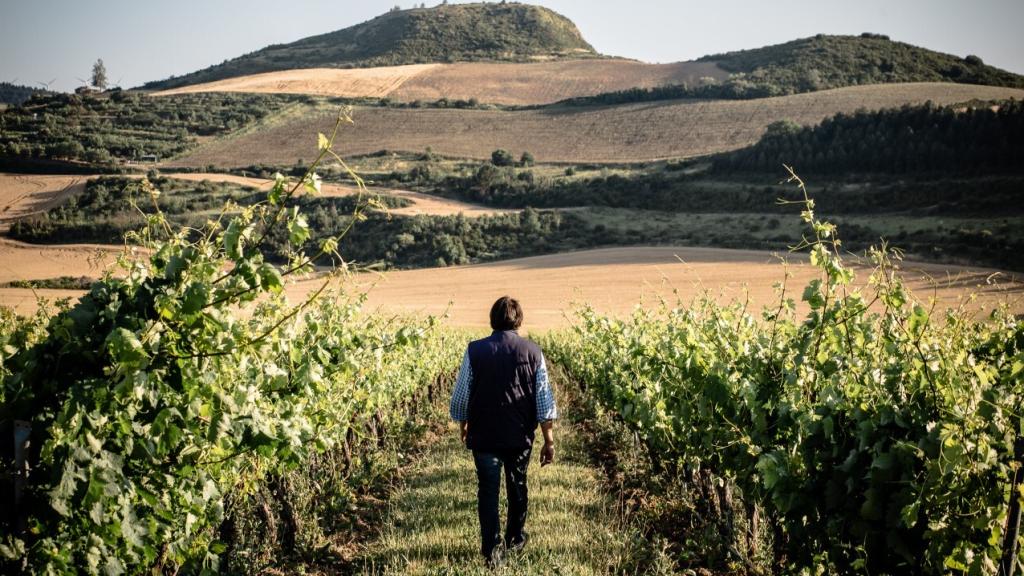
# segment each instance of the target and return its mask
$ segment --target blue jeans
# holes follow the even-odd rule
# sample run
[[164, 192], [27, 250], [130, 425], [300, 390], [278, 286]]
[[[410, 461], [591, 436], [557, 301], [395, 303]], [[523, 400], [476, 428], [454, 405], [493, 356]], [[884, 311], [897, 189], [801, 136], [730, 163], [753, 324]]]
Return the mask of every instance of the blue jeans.
[[523, 529], [526, 519], [528, 503], [527, 474], [531, 448], [523, 450], [499, 450], [495, 451], [473, 450], [478, 482], [478, 513], [481, 531], [481, 552], [485, 557], [490, 555], [492, 550], [503, 541], [499, 529], [499, 495], [501, 470], [504, 465], [508, 508], [504, 541], [507, 547], [523, 541]]

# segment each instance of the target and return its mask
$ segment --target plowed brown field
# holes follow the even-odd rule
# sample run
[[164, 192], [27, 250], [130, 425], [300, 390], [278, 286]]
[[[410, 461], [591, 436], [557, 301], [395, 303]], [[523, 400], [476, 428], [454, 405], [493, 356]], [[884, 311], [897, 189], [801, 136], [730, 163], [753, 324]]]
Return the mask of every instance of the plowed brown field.
[[[336, 150], [343, 155], [365, 154], [381, 150], [420, 152], [428, 147], [444, 156], [487, 159], [499, 147], [513, 152], [530, 151], [539, 162], [628, 162], [697, 156], [740, 148], [755, 143], [771, 122], [786, 119], [810, 126], [836, 113], [895, 107], [928, 101], [945, 104], [975, 99], [1024, 98], [1024, 90], [1019, 89], [940, 83], [861, 86], [782, 97], [740, 101], [732, 100], [700, 101], [682, 100], [603, 107], [567, 107], [514, 111], [431, 109], [356, 108], [353, 126], [346, 126], [336, 143]], [[329, 130], [333, 126], [336, 110], [314, 110], [269, 125], [264, 129], [213, 141], [169, 164], [193, 167], [211, 165], [230, 167], [255, 164], [292, 165], [299, 159], [315, 157], [315, 139], [310, 135]]]
[[650, 64], [626, 60], [593, 60], [559, 61], [523, 64], [464, 63], [441, 66], [410, 78], [389, 95], [393, 99], [406, 102], [418, 100], [429, 102], [442, 98], [467, 100], [473, 97], [484, 103], [516, 105], [547, 104], [575, 97], [588, 96], [640, 87], [645, 88], [681, 84], [697, 85], [703, 76], [722, 80], [729, 75], [713, 63], [699, 62], [687, 62], [666, 64]]
[[484, 103], [512, 105], [546, 104], [573, 97], [587, 96], [637, 87], [653, 87], [670, 84], [697, 84], [703, 76], [722, 80], [728, 74], [711, 62], [688, 62], [665, 64], [649, 64], [630, 60], [608, 59], [589, 59], [530, 63], [502, 63], [474, 62], [447, 64], [425, 64], [357, 69], [336, 69], [324, 68], [287, 70], [233, 78], [157, 92], [155, 96], [202, 92], [244, 92], [306, 94], [348, 97], [388, 97], [396, 101], [409, 102], [417, 100], [434, 101], [442, 98], [467, 100], [474, 98]]

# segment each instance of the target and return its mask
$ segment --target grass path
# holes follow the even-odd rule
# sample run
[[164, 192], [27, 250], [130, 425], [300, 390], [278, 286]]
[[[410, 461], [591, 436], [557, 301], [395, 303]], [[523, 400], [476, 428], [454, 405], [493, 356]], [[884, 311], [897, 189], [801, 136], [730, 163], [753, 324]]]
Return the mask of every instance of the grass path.
[[[447, 434], [437, 438], [405, 475], [405, 479], [393, 495], [379, 539], [368, 547], [361, 568], [362, 574], [459, 575], [489, 574], [586, 575], [630, 572], [637, 538], [636, 533], [618, 519], [614, 505], [602, 490], [598, 471], [585, 465], [576, 432], [564, 418], [556, 429], [556, 463], [540, 469], [536, 448], [528, 472], [530, 505], [526, 528], [530, 535], [529, 545], [522, 553], [508, 556], [505, 567], [493, 572], [486, 569], [479, 554], [479, 527], [476, 515], [476, 479], [470, 452], [460, 446], [455, 425], [448, 425]], [[504, 490], [502, 486], [502, 526], [505, 518]]]

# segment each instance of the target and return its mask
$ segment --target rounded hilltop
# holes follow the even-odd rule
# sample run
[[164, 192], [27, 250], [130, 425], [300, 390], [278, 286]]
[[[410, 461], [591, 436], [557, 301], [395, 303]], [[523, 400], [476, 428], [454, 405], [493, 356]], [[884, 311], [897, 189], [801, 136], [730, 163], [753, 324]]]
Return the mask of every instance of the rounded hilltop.
[[391, 11], [368, 21], [347, 28], [285, 44], [275, 44], [262, 49], [186, 75], [148, 83], [145, 89], [166, 89], [246, 75], [299, 68], [342, 68], [386, 66], [422, 63], [480, 61], [527, 61], [594, 57], [598, 55], [571, 20], [547, 8], [522, 3], [474, 3], [470, 4], [444, 4], [433, 7]]

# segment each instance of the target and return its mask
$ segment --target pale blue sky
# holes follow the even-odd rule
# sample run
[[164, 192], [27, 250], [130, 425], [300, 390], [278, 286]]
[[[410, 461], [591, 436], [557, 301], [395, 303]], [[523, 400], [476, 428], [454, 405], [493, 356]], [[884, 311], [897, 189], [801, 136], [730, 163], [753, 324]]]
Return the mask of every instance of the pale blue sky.
[[[56, 78], [53, 89], [71, 90], [87, 76], [96, 57], [104, 58], [110, 80], [128, 88], [175, 74], [182, 74], [264, 47], [342, 28], [370, 19], [397, 4], [394, 0], [291, 0], [287, 2], [248, 0], [0, 0], [0, 80], [32, 85]], [[1024, 74], [1024, 0], [723, 0], [713, 1], [631, 0], [624, 2], [588, 0], [548, 0], [541, 3], [571, 18], [599, 52], [654, 62], [669, 62], [695, 58], [706, 54], [767, 45], [820, 33], [855, 34], [867, 31], [887, 34], [898, 40], [957, 55], [977, 54], [987, 63]], [[396, 2], [405, 9], [413, 5], [406, 0]]]

